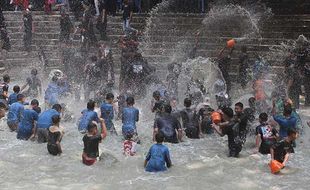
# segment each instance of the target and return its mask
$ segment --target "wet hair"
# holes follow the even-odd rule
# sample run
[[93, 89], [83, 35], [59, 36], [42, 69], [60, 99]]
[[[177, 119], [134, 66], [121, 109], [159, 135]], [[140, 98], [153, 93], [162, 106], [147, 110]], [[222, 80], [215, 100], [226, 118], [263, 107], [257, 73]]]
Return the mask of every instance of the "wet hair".
[[60, 123], [60, 119], [61, 120], [59, 115], [56, 115], [52, 116], [52, 122], [54, 125]]
[[165, 113], [169, 113], [169, 115], [172, 111], [172, 107], [168, 104], [166, 104], [163, 106]]
[[232, 109], [228, 107], [224, 107], [222, 110], [222, 112], [230, 118], [233, 118], [234, 114], [233, 110]]
[[3, 76], [3, 81], [7, 83], [10, 81], [10, 76], [6, 74], [6, 75]]
[[14, 93], [19, 93], [20, 91], [20, 87], [17, 85], [16, 84], [13, 88]]
[[108, 93], [106, 96], [106, 100], [113, 99], [114, 99], [114, 95], [112, 93]]
[[92, 110], [94, 110], [96, 103], [95, 101], [91, 100], [89, 100], [87, 104], [87, 109]]
[[298, 132], [294, 129], [290, 129], [292, 128], [288, 129], [287, 135], [289, 136], [294, 135], [298, 134], [296, 133]]
[[243, 104], [240, 102], [238, 102], [234, 105], [238, 107], [239, 107], [243, 109]]
[[57, 82], [58, 81], [58, 77], [57, 76], [53, 76], [52, 79], [53, 82]]
[[293, 110], [291, 105], [288, 105], [284, 106], [284, 109], [283, 114], [286, 116], [291, 115]]
[[95, 56], [91, 56], [90, 59], [92, 62], [97, 62], [97, 57]]
[[155, 139], [157, 143], [162, 143], [163, 142], [165, 138], [164, 134], [160, 131], [155, 135]]
[[31, 72], [32, 75], [37, 75], [38, 73], [37, 69], [32, 69]]
[[35, 106], [39, 106], [39, 101], [37, 99], [33, 99], [30, 104]]
[[127, 97], [126, 102], [128, 105], [134, 105], [135, 103], [135, 99], [132, 97]]
[[259, 119], [263, 122], [267, 122], [268, 118], [268, 114], [264, 112], [259, 115]]
[[160, 97], [161, 96], [159, 91], [154, 91], [153, 94], [154, 99], [156, 97]]
[[249, 106], [250, 106], [253, 105], [251, 106], [255, 105], [255, 101], [256, 101], [255, 97], [250, 97], [248, 100]]
[[52, 108], [53, 109], [57, 111], [57, 112], [61, 112], [62, 108], [63, 107], [59, 104], [54, 104]]
[[95, 123], [91, 122], [90, 123], [87, 128], [88, 132], [91, 132], [98, 127], [97, 126]]
[[190, 98], [185, 98], [184, 101], [184, 106], [186, 107], [190, 107], [192, 104], [192, 102]]
[[133, 138], [133, 134], [130, 133], [126, 134], [126, 135], [125, 139], [127, 140], [131, 140], [129, 139]]
[[20, 101], [24, 98], [26, 97], [22, 94], [18, 94], [17, 96], [17, 100]]

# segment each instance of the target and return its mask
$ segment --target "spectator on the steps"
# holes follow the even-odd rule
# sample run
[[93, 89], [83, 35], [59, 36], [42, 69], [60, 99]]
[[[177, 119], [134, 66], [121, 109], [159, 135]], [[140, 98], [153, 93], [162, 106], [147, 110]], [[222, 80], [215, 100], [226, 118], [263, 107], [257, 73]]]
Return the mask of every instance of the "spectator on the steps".
[[51, 14], [52, 9], [52, 5], [56, 3], [56, 0], [45, 0], [45, 3], [44, 8], [45, 12], [49, 14], [50, 12]]
[[30, 10], [28, 9], [26, 10], [25, 10], [23, 14], [24, 30], [24, 35], [23, 39], [24, 43], [24, 50], [29, 53], [31, 51], [32, 35], [33, 31], [34, 33], [32, 14]]
[[81, 26], [82, 42], [82, 50], [83, 52], [87, 52], [91, 45], [92, 46], [96, 46], [97, 44], [97, 40], [94, 31], [92, 13], [91, 15], [90, 3], [87, 1], [83, 1], [83, 4], [84, 12]]
[[124, 0], [123, 7], [123, 30], [126, 35], [128, 35], [133, 32], [137, 33], [137, 30], [133, 28], [130, 26], [130, 22], [132, 21], [133, 10], [132, 5], [133, 4], [129, 3], [129, 0]]
[[68, 14], [64, 11], [61, 12], [60, 27], [60, 42], [67, 43], [70, 39], [70, 34], [73, 32], [74, 28], [69, 16], [69, 14]]
[[0, 53], [2, 49], [9, 51], [11, 48], [10, 40], [6, 29], [6, 25], [4, 21], [5, 21], [4, 18], [1, 7], [0, 8]]
[[143, 0], [134, 0], [135, 8], [135, 10], [139, 13], [141, 13], [142, 12], [141, 7], [141, 1]]

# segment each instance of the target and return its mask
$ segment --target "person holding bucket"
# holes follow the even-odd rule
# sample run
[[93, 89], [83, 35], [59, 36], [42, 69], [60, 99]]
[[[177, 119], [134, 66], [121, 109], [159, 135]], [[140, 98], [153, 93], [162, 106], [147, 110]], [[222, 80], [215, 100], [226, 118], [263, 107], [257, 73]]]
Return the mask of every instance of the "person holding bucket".
[[293, 129], [289, 129], [288, 132], [288, 136], [284, 139], [274, 144], [270, 149], [271, 157], [271, 161], [269, 165], [270, 168], [272, 173], [277, 173], [286, 166], [287, 163], [289, 159], [290, 154], [293, 153], [294, 153], [294, 148], [293, 150], [292, 142], [296, 140], [298, 135], [298, 133]]

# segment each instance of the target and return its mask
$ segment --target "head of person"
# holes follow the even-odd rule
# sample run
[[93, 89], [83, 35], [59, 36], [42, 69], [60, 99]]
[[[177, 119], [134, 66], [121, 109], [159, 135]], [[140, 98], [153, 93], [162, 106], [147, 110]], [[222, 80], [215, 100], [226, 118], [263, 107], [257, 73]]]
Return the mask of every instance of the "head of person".
[[154, 91], [153, 93], [153, 97], [156, 101], [160, 100], [160, 98], [161, 96], [159, 91]]
[[259, 121], [262, 125], [262, 123], [266, 123], [268, 120], [268, 114], [264, 112], [260, 114], [259, 117]]
[[172, 112], [172, 108], [169, 104], [165, 104], [165, 106], [164, 104], [162, 109], [164, 113], [166, 113], [170, 114]]
[[90, 2], [88, 0], [84, 0], [83, 2], [82, 0], [82, 5], [85, 10], [88, 9], [89, 9], [90, 5]]
[[91, 56], [90, 59], [91, 62], [93, 63], [97, 62], [97, 57], [95, 56]]
[[92, 100], [89, 100], [87, 104], [87, 108], [88, 110], [92, 110], [93, 111], [94, 110], [96, 106], [96, 102]]
[[53, 76], [52, 78], [52, 82], [57, 83], [58, 81], [58, 77], [57, 76]]
[[283, 115], [286, 117], [290, 117], [292, 113], [293, 110], [291, 105], [285, 105], [284, 108]]
[[0, 119], [4, 117], [5, 117], [5, 112], [6, 114], [5, 110], [7, 109], [7, 106], [2, 102], [0, 102]]
[[285, 99], [284, 104], [286, 106], [293, 106], [293, 102], [290, 98], [286, 98], [288, 99]]
[[128, 106], [133, 106], [135, 103], [135, 99], [132, 97], [127, 97], [126, 102]]
[[192, 102], [190, 98], [185, 98], [184, 101], [184, 106], [187, 108], [191, 107], [192, 103]]
[[130, 4], [129, 3], [129, 0], [125, 0], [122, 2], [126, 5]]
[[92, 135], [96, 135], [98, 132], [97, 124], [93, 122], [91, 122], [88, 126], [88, 133]]
[[126, 133], [126, 138], [124, 139], [128, 140], [131, 140], [133, 138], [133, 134], [129, 133], [127, 135]]
[[155, 139], [157, 143], [163, 143], [163, 142], [165, 138], [164, 134], [160, 131], [155, 135]]
[[243, 104], [240, 102], [239, 102], [235, 104], [235, 111], [236, 115], [239, 115], [243, 113]]
[[31, 75], [36, 76], [37, 76], [38, 72], [37, 69], [32, 69], [31, 71]]
[[6, 83], [10, 83], [10, 76], [6, 74], [6, 75], [3, 76], [3, 81]]
[[39, 106], [39, 101], [37, 99], [33, 99], [30, 104], [32, 108], [40, 107]]
[[255, 101], [256, 101], [255, 97], [251, 97], [250, 99], [249, 97], [248, 103], [250, 108], [255, 108], [255, 103], [256, 105]]
[[171, 97], [170, 104], [172, 108], [176, 108], [178, 103], [176, 98], [174, 96], [172, 99]]
[[22, 94], [18, 94], [17, 97], [17, 101], [23, 103], [26, 101], [26, 97]]
[[13, 88], [13, 92], [17, 94], [20, 92], [20, 87], [17, 85], [16, 84]]
[[61, 119], [59, 115], [55, 115], [53, 116], [52, 117], [52, 121], [53, 125], [59, 125]]
[[287, 133], [288, 133], [288, 136], [287, 137], [289, 140], [291, 142], [297, 139], [298, 135], [298, 132], [294, 129], [289, 129]]
[[228, 107], [224, 107], [222, 110], [223, 116], [224, 117], [222, 117], [224, 121], [229, 121], [233, 118], [234, 114], [232, 109]]
[[54, 104], [52, 108], [53, 109], [60, 113], [62, 112], [62, 106], [59, 104]]
[[111, 93], [109, 93], [106, 95], [106, 99], [107, 103], [112, 104], [114, 100], [114, 95]]

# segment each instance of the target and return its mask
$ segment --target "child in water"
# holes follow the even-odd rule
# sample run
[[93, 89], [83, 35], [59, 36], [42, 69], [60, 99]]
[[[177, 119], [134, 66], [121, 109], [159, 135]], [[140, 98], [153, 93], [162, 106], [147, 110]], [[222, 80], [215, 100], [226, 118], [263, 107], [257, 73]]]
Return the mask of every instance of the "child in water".
[[137, 108], [133, 107], [135, 103], [135, 101], [133, 97], [129, 97], [126, 99], [127, 107], [123, 109], [122, 120], [123, 125], [122, 128], [122, 132], [124, 137], [126, 138], [128, 134], [133, 136], [136, 135], [137, 135], [136, 122], [140, 121], [139, 120], [139, 111]]
[[285, 167], [289, 159], [289, 155], [292, 153], [294, 153], [294, 151], [292, 143], [293, 142], [297, 139], [298, 134], [295, 129], [290, 129], [288, 132], [288, 136], [284, 139], [273, 145], [270, 150], [271, 156], [271, 160], [276, 160], [281, 163], [284, 165]]
[[155, 137], [157, 143], [151, 146], [151, 147], [146, 157], [144, 164], [145, 170], [148, 172], [158, 172], [165, 171], [172, 166], [171, 160], [170, 157], [169, 150], [166, 146], [162, 144], [164, 140], [164, 135], [160, 132], [156, 134]]
[[9, 96], [8, 101], [8, 105], [12, 105], [14, 103], [18, 101], [17, 98], [17, 97], [20, 92], [20, 87], [17, 85], [13, 87], [13, 91], [14, 93]]
[[17, 97], [18, 102], [13, 103], [10, 107], [7, 119], [7, 124], [11, 130], [12, 131], [16, 131], [18, 127], [18, 125], [22, 118], [22, 116], [24, 109], [25, 96], [21, 94], [20, 93]]
[[88, 133], [83, 137], [84, 147], [83, 153], [82, 156], [82, 160], [83, 164], [88, 165], [88, 166], [92, 165], [97, 161], [97, 157], [99, 157], [99, 144], [107, 135], [107, 129], [105, 124], [104, 119], [100, 118], [100, 123], [102, 130], [101, 134], [98, 134], [97, 124], [94, 122], [90, 123], [88, 127]]
[[101, 112], [101, 117], [104, 119], [107, 130], [111, 132], [113, 135], [113, 133], [116, 134], [116, 131], [112, 120], [114, 119], [114, 109], [113, 105], [114, 99], [114, 95], [112, 93], [108, 93], [106, 96], [106, 101], [102, 104], [100, 108]]
[[133, 137], [133, 135], [131, 134], [127, 134], [126, 139], [123, 144], [123, 152], [125, 156], [134, 156], [136, 153], [136, 147], [137, 143], [132, 139]]
[[60, 126], [60, 117], [59, 115], [55, 115], [52, 117], [52, 121], [53, 125], [52, 126], [48, 128], [48, 138], [47, 149], [50, 154], [55, 156], [57, 155], [61, 155], [62, 151], [62, 149], [60, 143], [64, 134], [63, 128], [61, 127]]
[[79, 132], [82, 132], [80, 133], [85, 134], [87, 131], [87, 127], [88, 127], [90, 123], [94, 121], [98, 123], [99, 122], [99, 118], [97, 112], [94, 111], [96, 106], [96, 102], [92, 100], [88, 100], [90, 101], [87, 104], [87, 109], [86, 109], [82, 111], [82, 115], [79, 120], [78, 127]]

